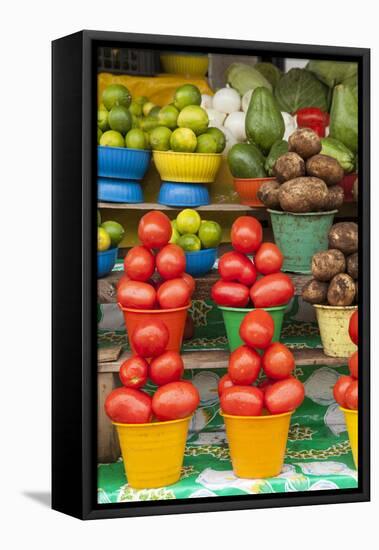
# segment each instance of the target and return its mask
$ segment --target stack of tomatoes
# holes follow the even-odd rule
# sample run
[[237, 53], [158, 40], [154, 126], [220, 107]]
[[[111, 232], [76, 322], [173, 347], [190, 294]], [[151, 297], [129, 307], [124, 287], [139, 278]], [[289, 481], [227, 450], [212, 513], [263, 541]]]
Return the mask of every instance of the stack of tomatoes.
[[[334, 398], [340, 406], [346, 409], [358, 410], [358, 349], [350, 356], [348, 364], [350, 373], [350, 375], [346, 375], [340, 376], [333, 389]], [[350, 318], [349, 327], [349, 334], [352, 341], [358, 346], [358, 311], [355, 311]]]
[[[170, 243], [172, 228], [169, 218], [160, 211], [151, 211], [141, 218], [138, 228], [138, 236], [142, 245], [131, 248], [124, 259], [124, 269], [125, 273], [118, 283], [117, 292], [118, 303], [125, 308], [150, 310], [159, 308], [164, 309], [171, 309], [183, 307], [189, 304], [191, 296], [195, 288], [195, 281], [189, 274], [185, 273], [186, 259], [183, 250], [178, 246]], [[159, 279], [151, 279], [158, 272]]]
[[[231, 231], [231, 242], [234, 250], [226, 253], [219, 259], [218, 270], [222, 278], [213, 285], [211, 293], [212, 298], [219, 306], [238, 307], [247, 307], [251, 300], [252, 307], [261, 308], [279, 306], [288, 303], [294, 294], [294, 287], [290, 277], [280, 272], [283, 262], [283, 255], [278, 247], [272, 243], [262, 243], [263, 233], [262, 226], [256, 218], [248, 216], [242, 216], [234, 221]], [[248, 255], [254, 255], [254, 259], [249, 259]], [[258, 273], [263, 276], [257, 280]]]
[[[269, 414], [279, 414], [292, 411], [302, 404], [304, 397], [304, 385], [292, 375], [295, 364], [294, 357], [290, 350], [280, 342], [272, 342], [274, 331], [274, 323], [271, 316], [265, 310], [257, 309], [248, 313], [242, 321], [239, 334], [245, 344], [239, 347], [231, 353], [228, 368], [228, 373], [221, 378], [218, 389], [222, 411], [227, 414], [239, 416], [260, 416], [265, 408]], [[259, 385], [253, 385], [257, 380], [262, 367], [266, 377]], [[262, 356], [256, 350], [262, 350]]]
[[[188, 417], [194, 412], [200, 401], [198, 390], [188, 381], [181, 380], [184, 370], [183, 360], [178, 352], [166, 350], [169, 339], [169, 332], [166, 325], [161, 320], [152, 320], [148, 322], [140, 322], [135, 329], [131, 337], [133, 346], [137, 354], [126, 360], [120, 367], [119, 376], [123, 386], [112, 391], [105, 400], [105, 411], [109, 418], [114, 422], [133, 424], [149, 423], [153, 420], [162, 421], [174, 420]], [[149, 378], [158, 388], [152, 397], [141, 390]]]

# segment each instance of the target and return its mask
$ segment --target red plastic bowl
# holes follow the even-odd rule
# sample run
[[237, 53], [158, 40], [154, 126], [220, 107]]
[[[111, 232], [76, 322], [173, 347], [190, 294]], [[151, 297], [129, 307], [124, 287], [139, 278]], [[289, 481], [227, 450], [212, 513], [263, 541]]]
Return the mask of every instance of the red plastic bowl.
[[241, 204], [249, 206], [260, 207], [264, 207], [264, 205], [257, 197], [257, 193], [261, 185], [266, 181], [273, 181], [276, 179], [269, 177], [267, 178], [233, 178], [234, 183], [234, 187], [239, 196], [241, 200]]

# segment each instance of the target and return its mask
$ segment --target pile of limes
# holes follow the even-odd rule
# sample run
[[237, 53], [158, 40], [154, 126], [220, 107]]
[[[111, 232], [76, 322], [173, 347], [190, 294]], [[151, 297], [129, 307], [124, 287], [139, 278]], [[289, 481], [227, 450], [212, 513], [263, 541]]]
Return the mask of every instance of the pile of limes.
[[202, 249], [215, 248], [220, 245], [222, 234], [222, 230], [220, 225], [214, 221], [202, 220], [198, 212], [192, 209], [183, 209], [178, 215], [176, 219], [172, 221], [172, 236], [170, 242], [178, 245], [186, 252], [191, 252], [198, 251]]
[[225, 147], [225, 135], [219, 128], [209, 127], [208, 113], [201, 106], [201, 92], [194, 84], [185, 84], [176, 89], [172, 103], [162, 107], [156, 106], [145, 97], [141, 96], [133, 99], [126, 87], [120, 84], [112, 84], [105, 89], [102, 95], [102, 102], [98, 110], [98, 143], [103, 146], [118, 147], [125, 147], [139, 149], [152, 149], [158, 151], [164, 151], [208, 153], [222, 153]]
[[98, 240], [97, 249], [100, 253], [112, 248], [118, 247], [124, 236], [125, 232], [123, 226], [119, 223], [115, 221], [110, 220], [110, 221], [101, 222], [101, 216], [99, 210], [97, 214], [98, 228]]

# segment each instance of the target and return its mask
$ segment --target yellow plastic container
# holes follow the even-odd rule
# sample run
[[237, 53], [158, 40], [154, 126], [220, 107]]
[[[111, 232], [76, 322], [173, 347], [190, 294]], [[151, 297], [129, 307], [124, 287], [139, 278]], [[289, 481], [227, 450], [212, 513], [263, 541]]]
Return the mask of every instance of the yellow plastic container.
[[351, 410], [340, 407], [344, 414], [352, 453], [354, 461], [356, 468], [358, 468], [358, 410]]
[[180, 478], [188, 429], [191, 417], [177, 420], [143, 424], [131, 424], [113, 423], [117, 430], [127, 479], [130, 486], [137, 489], [148, 488], [156, 488], [170, 485], [176, 483]]
[[153, 151], [153, 158], [162, 181], [189, 183], [212, 183], [215, 179], [221, 162], [222, 154], [194, 153], [183, 153], [171, 151]]
[[275, 415], [249, 416], [236, 416], [223, 413], [233, 469], [236, 476], [243, 478], [264, 478], [273, 477], [279, 474], [283, 465], [292, 411], [291, 412]]
[[333, 357], [348, 357], [357, 350], [357, 346], [351, 341], [348, 330], [350, 317], [358, 306], [338, 306], [314, 305], [316, 311], [316, 315], [319, 327], [321, 339], [325, 355]]
[[183, 55], [161, 54], [160, 58], [163, 70], [167, 73], [175, 74], [190, 75], [205, 76], [208, 70], [208, 56], [204, 55], [199, 56], [193, 55]]

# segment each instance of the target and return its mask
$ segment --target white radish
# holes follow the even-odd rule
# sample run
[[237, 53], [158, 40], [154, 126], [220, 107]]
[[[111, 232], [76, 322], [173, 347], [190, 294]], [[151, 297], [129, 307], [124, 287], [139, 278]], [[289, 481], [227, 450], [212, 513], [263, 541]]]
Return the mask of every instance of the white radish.
[[213, 109], [209, 109], [207, 108], [205, 109], [208, 115], [209, 121], [209, 126], [222, 126], [227, 115], [223, 112]]
[[218, 90], [213, 97], [213, 108], [218, 111], [225, 113], [231, 113], [240, 110], [241, 106], [241, 99], [239, 93], [235, 90], [231, 88], [223, 88]]
[[238, 142], [242, 142], [246, 141], [245, 122], [245, 116], [246, 116], [244, 112], [238, 111], [239, 112], [234, 112], [228, 115], [224, 123], [224, 127], [227, 128]]
[[200, 106], [205, 109], [211, 109], [213, 105], [213, 97], [210, 95], [206, 94], [202, 94], [201, 97], [201, 104]]

